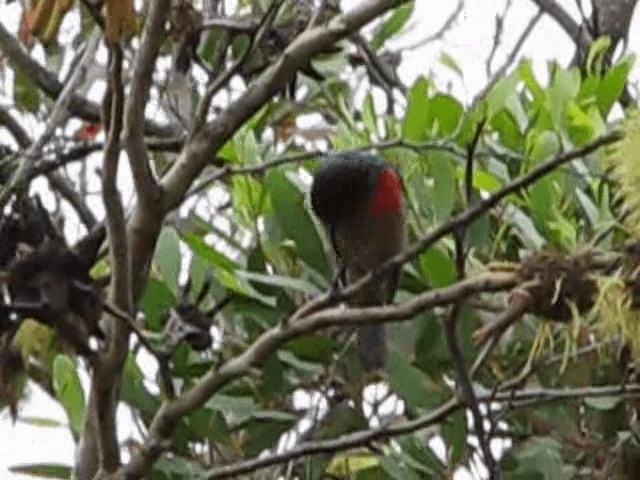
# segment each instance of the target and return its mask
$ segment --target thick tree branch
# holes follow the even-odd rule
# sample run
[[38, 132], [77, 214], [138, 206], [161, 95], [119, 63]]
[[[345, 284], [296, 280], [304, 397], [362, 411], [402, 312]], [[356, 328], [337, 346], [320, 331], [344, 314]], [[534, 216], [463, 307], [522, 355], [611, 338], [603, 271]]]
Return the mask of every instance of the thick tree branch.
[[159, 203], [159, 190], [151, 170], [144, 139], [144, 115], [149, 96], [155, 62], [158, 56], [162, 35], [171, 4], [170, 0], [159, 0], [152, 2], [145, 24], [140, 48], [136, 57], [130, 88], [125, 107], [124, 131], [126, 148], [130, 163], [137, 194], [141, 202], [150, 204]]
[[531, 0], [544, 12], [553, 18], [563, 29], [572, 40], [579, 46], [587, 45], [593, 41], [590, 34], [577, 23], [565, 9], [554, 0]]
[[265, 332], [259, 337], [244, 352], [225, 363], [216, 370], [209, 371], [189, 390], [172, 402], [165, 403], [156, 416], [150, 428], [150, 438], [144, 450], [132, 458], [131, 462], [121, 472], [125, 478], [138, 478], [148, 469], [159, 453], [155, 446], [162, 444], [171, 434], [177, 422], [182, 416], [204, 404], [211, 396], [234, 379], [247, 374], [264, 363], [281, 345], [294, 338], [334, 325], [344, 326], [378, 322], [382, 323], [406, 320], [426, 309], [448, 304], [482, 291], [499, 291], [513, 287], [517, 279], [515, 275], [499, 273], [462, 281], [448, 287], [428, 291], [401, 304], [381, 307], [350, 309], [335, 308], [322, 311], [293, 323], [282, 324]]
[[31, 143], [31, 139], [27, 133], [22, 126], [9, 111], [6, 107], [0, 107], [0, 124], [5, 126], [9, 131], [16, 141], [20, 148], [25, 148]]
[[[116, 181], [121, 150], [120, 137], [123, 126], [124, 90], [122, 79], [123, 52], [119, 46], [110, 48], [110, 95], [111, 101], [110, 126], [104, 152], [104, 162], [102, 184], [103, 201], [105, 206], [107, 234], [112, 274], [109, 292], [109, 299], [120, 308], [126, 311], [131, 311], [131, 278], [130, 259], [126, 236], [126, 225], [123, 208]], [[117, 389], [119, 378], [121, 359], [125, 357], [128, 347], [121, 323], [112, 319], [110, 325], [107, 351], [99, 357], [100, 361], [93, 376], [92, 393], [95, 398], [101, 469], [107, 472], [115, 471], [120, 465], [116, 423]]]

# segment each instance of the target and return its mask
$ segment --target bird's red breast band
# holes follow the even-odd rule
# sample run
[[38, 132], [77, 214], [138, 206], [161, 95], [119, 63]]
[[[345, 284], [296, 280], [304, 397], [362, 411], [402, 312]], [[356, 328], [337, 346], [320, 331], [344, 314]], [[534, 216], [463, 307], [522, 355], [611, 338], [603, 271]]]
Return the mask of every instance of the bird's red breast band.
[[401, 208], [402, 200], [402, 183], [398, 174], [392, 169], [389, 168], [382, 171], [379, 176], [376, 187], [372, 195], [369, 206], [369, 210], [372, 215], [378, 217], [397, 212]]

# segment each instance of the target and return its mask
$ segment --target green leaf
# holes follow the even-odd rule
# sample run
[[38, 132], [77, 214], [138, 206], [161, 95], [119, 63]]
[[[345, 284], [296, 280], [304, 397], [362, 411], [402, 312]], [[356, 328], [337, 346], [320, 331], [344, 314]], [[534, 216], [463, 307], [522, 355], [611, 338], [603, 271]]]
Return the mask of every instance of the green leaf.
[[527, 248], [533, 250], [539, 250], [548, 242], [539, 232], [529, 216], [528, 216], [520, 209], [512, 205], [506, 205], [502, 215], [502, 219], [515, 227], [519, 237]]
[[83, 430], [85, 415], [85, 398], [77, 371], [77, 367], [71, 358], [65, 355], [59, 354], [54, 358], [52, 378], [54, 390], [68, 417], [71, 428], [76, 435], [80, 436]]
[[590, 46], [585, 63], [585, 70], [591, 75], [599, 73], [602, 69], [602, 67], [604, 56], [607, 51], [611, 46], [611, 38], [608, 36], [600, 36]]
[[479, 170], [473, 171], [473, 187], [477, 189], [492, 193], [500, 189], [502, 183], [495, 177], [491, 174], [485, 171]]
[[238, 264], [222, 253], [218, 252], [215, 248], [207, 244], [203, 238], [194, 234], [186, 233], [181, 236], [183, 241], [187, 244], [194, 254], [214, 266], [229, 271], [233, 271], [237, 268]]
[[282, 275], [262, 274], [240, 270], [236, 272], [240, 277], [250, 281], [266, 285], [278, 287], [291, 290], [298, 291], [311, 295], [316, 295], [322, 292], [316, 287], [316, 286], [304, 280]]
[[547, 106], [557, 130], [563, 125], [563, 120], [568, 101], [576, 98], [580, 88], [580, 71], [576, 68], [572, 68], [568, 70], [560, 67], [555, 68], [553, 77], [548, 91]]
[[175, 229], [171, 227], [164, 227], [159, 236], [156, 249], [155, 258], [161, 278], [174, 294], [177, 294], [179, 289], [178, 283], [181, 263], [180, 242], [179, 236]]
[[54, 428], [65, 427], [65, 424], [57, 420], [41, 417], [27, 417], [19, 416], [19, 421], [28, 425], [32, 426], [48, 428]]
[[175, 294], [163, 281], [151, 276], [147, 282], [145, 290], [141, 300], [141, 309], [145, 316], [146, 323], [146, 327], [153, 331], [160, 331], [163, 327], [164, 321], [164, 317], [172, 306], [175, 304], [176, 298]]
[[206, 477], [205, 472], [199, 466], [180, 457], [172, 456], [171, 458], [163, 457], [154, 463], [151, 478], [151, 480], [179, 480], [183, 479], [196, 480], [204, 480]]
[[467, 428], [465, 412], [459, 411], [448, 417], [442, 426], [442, 434], [447, 446], [447, 456], [451, 464], [458, 464], [464, 455], [467, 448]]
[[379, 138], [378, 119], [376, 113], [374, 101], [370, 91], [365, 98], [363, 109], [363, 122], [370, 135], [374, 135]]
[[38, 87], [34, 84], [29, 75], [26, 74], [22, 68], [15, 66], [14, 87], [14, 102], [15, 106], [24, 111], [35, 113], [38, 111], [40, 103], [40, 95]]
[[463, 72], [457, 62], [452, 56], [445, 52], [441, 52], [439, 59], [440, 63], [454, 72], [461, 78], [463, 78]]
[[239, 397], [220, 394], [216, 394], [207, 401], [205, 405], [209, 409], [220, 412], [224, 417], [228, 425], [232, 427], [243, 423], [253, 416], [257, 412], [260, 410], [259, 406], [255, 403], [253, 399], [249, 397]]
[[517, 76], [513, 75], [509, 75], [498, 80], [494, 86], [490, 90], [485, 97], [484, 101], [487, 106], [487, 113], [489, 120], [497, 113], [506, 106], [510, 96], [515, 95], [517, 85], [519, 80]]
[[606, 118], [615, 102], [619, 99], [626, 83], [629, 75], [635, 63], [635, 54], [630, 54], [623, 60], [608, 70], [603, 77], [599, 84], [597, 91], [597, 103], [602, 117]]
[[429, 103], [428, 94], [430, 83], [426, 78], [420, 76], [411, 88], [408, 95], [408, 103], [402, 129], [402, 134], [404, 139], [410, 141], [422, 141], [427, 138], [429, 121], [428, 115], [429, 111]]
[[534, 437], [522, 445], [516, 455], [518, 462], [517, 474], [530, 475], [534, 473], [540, 474], [544, 480], [555, 480], [563, 478], [562, 471], [563, 461], [560, 453], [561, 445], [555, 440], [550, 438]]
[[420, 370], [407, 362], [407, 360], [398, 352], [393, 350], [389, 352], [387, 366], [387, 371], [390, 384], [394, 392], [401, 396], [411, 408], [428, 408], [433, 406], [440, 399], [434, 399], [430, 392], [433, 388], [431, 379]]
[[374, 33], [370, 44], [373, 49], [377, 51], [383, 46], [386, 41], [400, 31], [404, 26], [412, 15], [414, 7], [414, 3], [413, 1], [395, 9], [388, 20], [382, 22], [377, 28]]
[[457, 274], [455, 265], [452, 258], [448, 255], [439, 246], [433, 246], [420, 255], [419, 259], [421, 272], [423, 275], [433, 287], [443, 287], [452, 284], [456, 279]]
[[606, 397], [592, 398], [585, 398], [584, 403], [589, 407], [595, 410], [602, 411], [612, 410], [619, 405], [622, 399], [618, 396], [604, 396]]
[[381, 459], [381, 463], [386, 473], [394, 480], [421, 480], [423, 477], [406, 466], [395, 456], [386, 456]]
[[45, 478], [67, 479], [71, 478], [72, 467], [59, 464], [51, 464], [44, 463], [40, 464], [26, 464], [13, 466], [9, 467], [9, 471], [13, 473], [32, 476], [32, 477]]
[[121, 391], [121, 397], [124, 402], [141, 412], [143, 419], [147, 422], [151, 421], [152, 416], [160, 406], [160, 400], [149, 392], [144, 385], [144, 375], [137, 364], [134, 355], [128, 354], [123, 372], [123, 377]]
[[314, 363], [325, 363], [329, 361], [332, 354], [338, 350], [340, 346], [336, 340], [327, 336], [306, 336], [296, 338], [288, 343], [287, 349], [296, 357], [302, 360]]
[[528, 89], [536, 100], [541, 101], [545, 98], [546, 94], [544, 89], [537, 80], [533, 71], [532, 63], [531, 59], [523, 59], [519, 65], [516, 71], [519, 77], [525, 84]]
[[266, 177], [266, 185], [273, 203], [275, 216], [286, 235], [295, 242], [298, 254], [305, 263], [328, 278], [332, 275], [330, 266], [325, 255], [325, 250], [319, 234], [307, 208], [305, 208], [305, 198], [302, 193], [287, 177], [282, 170], [271, 169]]
[[376, 455], [360, 453], [345, 453], [336, 455], [327, 469], [327, 473], [339, 478], [355, 478], [354, 476], [363, 471], [380, 465], [380, 460]]
[[451, 156], [446, 154], [437, 152], [431, 155], [431, 170], [433, 178], [434, 187], [433, 208], [435, 212], [436, 220], [443, 221], [449, 218], [455, 205], [456, 199], [455, 193], [456, 191], [456, 171]]
[[442, 136], [448, 136], [452, 134], [456, 131], [465, 110], [458, 100], [449, 95], [438, 93], [429, 99], [427, 128], [432, 134]]

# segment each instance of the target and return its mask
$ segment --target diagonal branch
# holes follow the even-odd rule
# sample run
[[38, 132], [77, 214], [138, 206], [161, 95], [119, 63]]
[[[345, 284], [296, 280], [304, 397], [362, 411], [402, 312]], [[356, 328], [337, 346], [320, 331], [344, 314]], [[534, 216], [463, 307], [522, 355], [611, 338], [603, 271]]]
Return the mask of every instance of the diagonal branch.
[[[579, 24], [575, 21], [567, 11], [554, 0], [531, 0], [545, 13], [552, 17], [562, 28], [567, 34], [578, 46], [588, 44], [593, 40], [588, 32], [581, 28]], [[588, 43], [582, 43], [587, 39]]]
[[[30, 57], [11, 33], [0, 22], [0, 48], [5, 56], [9, 58], [15, 63], [16, 67], [22, 69], [33, 82], [50, 98], [57, 99], [63, 90], [64, 86], [55, 75]], [[70, 113], [88, 122], [95, 123], [100, 122], [100, 108], [94, 103], [73, 92], [68, 106]], [[145, 120], [145, 131], [148, 135], [163, 136], [169, 136], [173, 133], [168, 127], [157, 124], [149, 120]]]
[[84, 77], [90, 62], [94, 59], [100, 36], [96, 28], [88, 38], [84, 48], [84, 52], [76, 66], [71, 73], [67, 82], [59, 93], [47, 119], [44, 132], [25, 151], [16, 170], [0, 194], [0, 212], [4, 207], [16, 189], [22, 187], [27, 181], [33, 164], [58, 127], [66, 117], [74, 95], [74, 90]]
[[512, 288], [517, 279], [514, 274], [498, 273], [465, 280], [444, 288], [427, 291], [402, 304], [379, 307], [345, 309], [337, 308], [324, 310], [294, 323], [282, 324], [263, 333], [244, 352], [204, 375], [192, 388], [173, 401], [164, 404], [155, 417], [150, 428], [150, 436], [146, 446], [121, 472], [125, 478], [138, 478], [148, 469], [159, 453], [156, 447], [169, 438], [178, 420], [184, 415], [198, 408], [223, 387], [233, 380], [247, 374], [264, 363], [281, 345], [294, 338], [334, 325], [346, 326], [377, 322], [381, 323], [408, 320], [421, 311], [450, 303], [482, 291], [498, 291]]

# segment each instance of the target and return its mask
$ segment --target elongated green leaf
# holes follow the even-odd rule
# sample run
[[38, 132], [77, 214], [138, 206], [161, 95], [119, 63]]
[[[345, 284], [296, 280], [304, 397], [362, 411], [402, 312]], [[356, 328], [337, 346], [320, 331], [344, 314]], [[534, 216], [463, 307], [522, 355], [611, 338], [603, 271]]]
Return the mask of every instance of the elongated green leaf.
[[181, 261], [181, 257], [179, 243], [179, 237], [175, 229], [166, 226], [161, 232], [157, 244], [155, 258], [161, 277], [166, 285], [176, 294], [179, 289], [178, 284]]
[[408, 103], [402, 128], [403, 137], [407, 140], [412, 141], [422, 141], [427, 138], [429, 121], [428, 113], [429, 111], [429, 104], [428, 93], [430, 82], [423, 77], [420, 77], [411, 88], [408, 95]]
[[287, 177], [283, 171], [272, 169], [266, 176], [266, 185], [273, 203], [275, 216], [282, 229], [288, 237], [294, 240], [299, 257], [308, 265], [328, 278], [331, 276], [331, 270], [328, 263], [323, 245], [315, 225], [310, 216], [310, 212], [305, 207], [305, 198], [303, 194]]
[[373, 49], [377, 50], [383, 46], [386, 41], [402, 29], [412, 15], [414, 6], [414, 2], [413, 1], [395, 9], [388, 20], [384, 21], [376, 30], [370, 44]]
[[67, 479], [71, 477], [72, 467], [64, 465], [42, 463], [40, 464], [31, 464], [17, 465], [9, 467], [9, 471], [13, 473], [32, 476], [33, 477], [44, 478]]
[[70, 425], [75, 434], [79, 436], [83, 430], [85, 415], [85, 398], [77, 371], [77, 367], [71, 358], [61, 354], [56, 356], [53, 365], [53, 384], [56, 395], [63, 407], [69, 419]]

